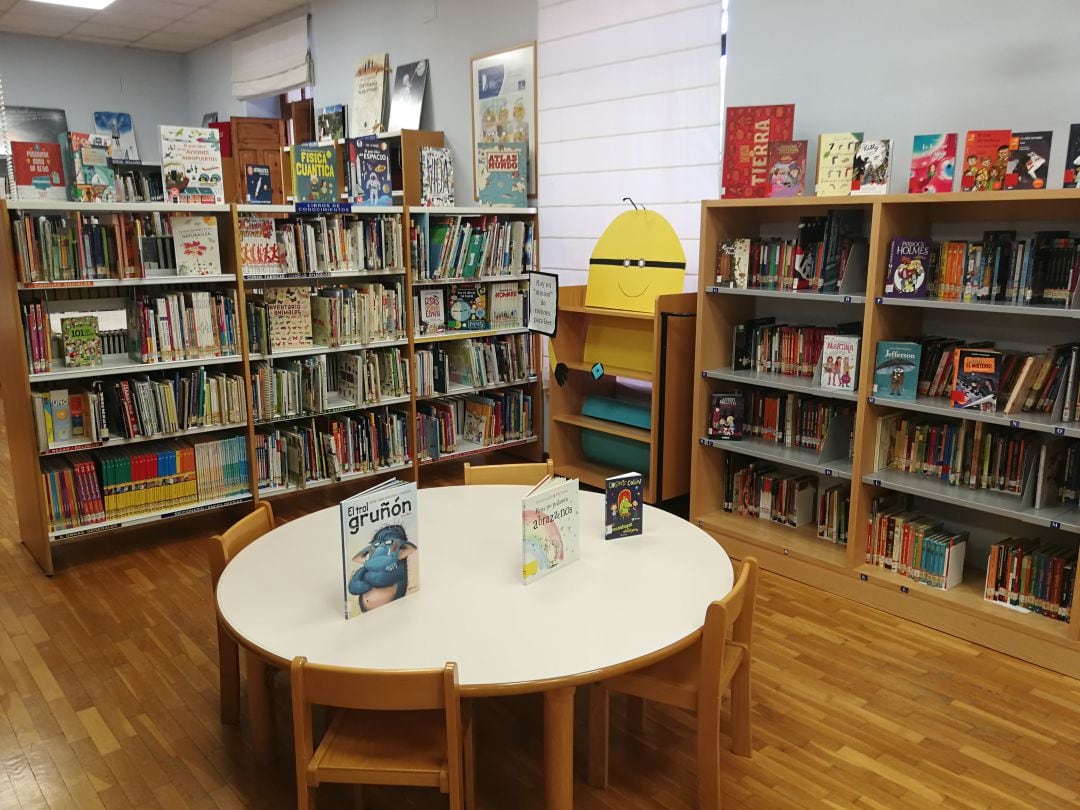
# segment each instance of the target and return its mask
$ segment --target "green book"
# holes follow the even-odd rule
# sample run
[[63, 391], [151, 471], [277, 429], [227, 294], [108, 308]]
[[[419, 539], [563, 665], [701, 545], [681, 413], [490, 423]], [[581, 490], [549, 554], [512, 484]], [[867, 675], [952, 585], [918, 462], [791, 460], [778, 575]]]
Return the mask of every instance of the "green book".
[[481, 231], [471, 237], [465, 265], [463, 271], [463, 277], [474, 277], [477, 273], [480, 261], [481, 249], [484, 235]]
[[102, 350], [98, 329], [98, 320], [96, 316], [82, 315], [61, 318], [61, 330], [64, 348], [65, 366], [76, 367], [97, 365], [101, 364]]

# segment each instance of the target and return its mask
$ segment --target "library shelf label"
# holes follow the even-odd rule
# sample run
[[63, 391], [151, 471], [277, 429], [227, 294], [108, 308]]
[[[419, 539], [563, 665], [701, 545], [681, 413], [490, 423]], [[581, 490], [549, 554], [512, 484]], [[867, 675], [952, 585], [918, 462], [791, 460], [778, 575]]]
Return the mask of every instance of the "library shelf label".
[[310, 213], [319, 214], [343, 214], [352, 213], [352, 205], [349, 203], [325, 202], [295, 202], [295, 212], [298, 214], [306, 214]]

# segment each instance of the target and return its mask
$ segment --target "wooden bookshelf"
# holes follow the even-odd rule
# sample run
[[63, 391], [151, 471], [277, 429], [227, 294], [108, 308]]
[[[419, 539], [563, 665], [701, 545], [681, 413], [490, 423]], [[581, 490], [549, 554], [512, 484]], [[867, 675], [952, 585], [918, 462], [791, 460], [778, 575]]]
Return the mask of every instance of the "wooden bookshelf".
[[[958, 413], [939, 400], [887, 401], [871, 396], [877, 342], [921, 334], [940, 334], [969, 339], [997, 339], [1000, 344], [1049, 345], [1075, 339], [1074, 319], [1080, 317], [1080, 309], [883, 298], [890, 241], [896, 236], [979, 239], [983, 230], [1007, 227], [1026, 237], [1038, 229], [1065, 228], [1080, 215], [1080, 195], [1072, 190], [1045, 191], [703, 201], [693, 415], [691, 519], [713, 535], [734, 558], [753, 555], [770, 570], [1074, 677], [1080, 677], [1080, 618], [1067, 623], [982, 599], [988, 545], [1008, 535], [1080, 543], [1080, 510], [1059, 506], [1037, 511], [1013, 496], [952, 486], [921, 476], [873, 468], [878, 419], [897, 411], [982, 421], [999, 426], [1067, 437], [1080, 436], [1076, 423], [1061, 424], [1044, 414]], [[711, 394], [737, 386], [763, 387], [855, 401], [854, 458], [843, 467], [831, 462], [833, 477], [852, 480], [848, 546], [817, 538], [814, 525], [796, 529], [723, 511], [722, 497], [728, 449], [703, 440]], [[716, 288], [714, 279], [718, 245], [723, 239], [794, 234], [799, 217], [851, 206], [861, 206], [869, 244], [866, 288], [836, 295]], [[858, 391], [855, 395], [819, 390], [811, 380], [731, 369], [733, 326], [761, 314], [775, 314], [779, 323], [833, 323], [862, 320]], [[993, 526], [993, 530], [971, 528], [963, 584], [947, 591], [937, 590], [865, 561], [865, 534], [872, 497], [887, 490], [915, 495], [915, 509], [942, 519], [947, 526]], [[731, 452], [818, 472], [808, 456], [746, 440], [731, 445]]]

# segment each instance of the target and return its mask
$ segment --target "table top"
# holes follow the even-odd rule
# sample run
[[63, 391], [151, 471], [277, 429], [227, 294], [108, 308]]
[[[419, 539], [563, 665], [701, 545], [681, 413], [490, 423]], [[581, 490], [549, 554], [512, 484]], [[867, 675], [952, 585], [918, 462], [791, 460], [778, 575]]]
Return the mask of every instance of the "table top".
[[522, 581], [521, 500], [528, 486], [458, 486], [419, 490], [419, 526], [420, 590], [351, 620], [345, 620], [339, 510], [335, 505], [283, 525], [251, 544], [227, 565], [217, 587], [218, 613], [240, 643], [280, 665], [301, 654], [314, 663], [373, 669], [435, 668], [455, 660], [462, 689], [475, 695], [533, 691], [596, 680], [620, 666], [686, 641], [700, 631], [708, 604], [727, 595], [733, 586], [733, 570], [727, 554], [709, 535], [681, 518], [645, 505], [642, 536], [604, 541], [604, 495], [581, 491], [580, 559], [526, 586]]

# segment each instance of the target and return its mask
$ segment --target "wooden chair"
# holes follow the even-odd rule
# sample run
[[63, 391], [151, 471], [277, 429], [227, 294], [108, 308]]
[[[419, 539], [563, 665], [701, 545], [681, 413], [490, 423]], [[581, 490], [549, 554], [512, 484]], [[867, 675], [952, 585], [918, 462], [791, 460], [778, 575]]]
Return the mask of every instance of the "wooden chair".
[[549, 459], [545, 462], [479, 466], [473, 466], [468, 463], [464, 463], [464, 484], [468, 485], [491, 484], [509, 484], [532, 485], [538, 483], [546, 476], [554, 474], [553, 460]]
[[[441, 669], [386, 672], [315, 665], [298, 656], [291, 665], [292, 701], [298, 809], [315, 808], [317, 786], [327, 782], [361, 785], [396, 785], [437, 787], [449, 796], [451, 810], [473, 807], [473, 746], [471, 717], [463, 711], [459, 695], [456, 663], [448, 663]], [[315, 747], [312, 726], [312, 704], [336, 709], [325, 734]]]
[[751, 756], [750, 687], [751, 638], [758, 567], [757, 559], [746, 557], [731, 593], [708, 607], [701, 639], [686, 650], [638, 671], [606, 680], [591, 687], [589, 697], [589, 747], [588, 780], [593, 786], [606, 788], [608, 776], [608, 691], [615, 691], [628, 695], [628, 723], [634, 731], [641, 731], [644, 699], [697, 712], [698, 797], [700, 810], [717, 810], [720, 806], [719, 768], [719, 732], [722, 695], [731, 685], [732, 751], [741, 756]]
[[[261, 501], [254, 511], [230, 527], [225, 533], [212, 537], [207, 547], [212, 586], [214, 593], [226, 564], [251, 543], [274, 528], [275, 522], [271, 504]], [[219, 678], [221, 723], [236, 725], [239, 721], [240, 681], [239, 646], [218, 621]]]

